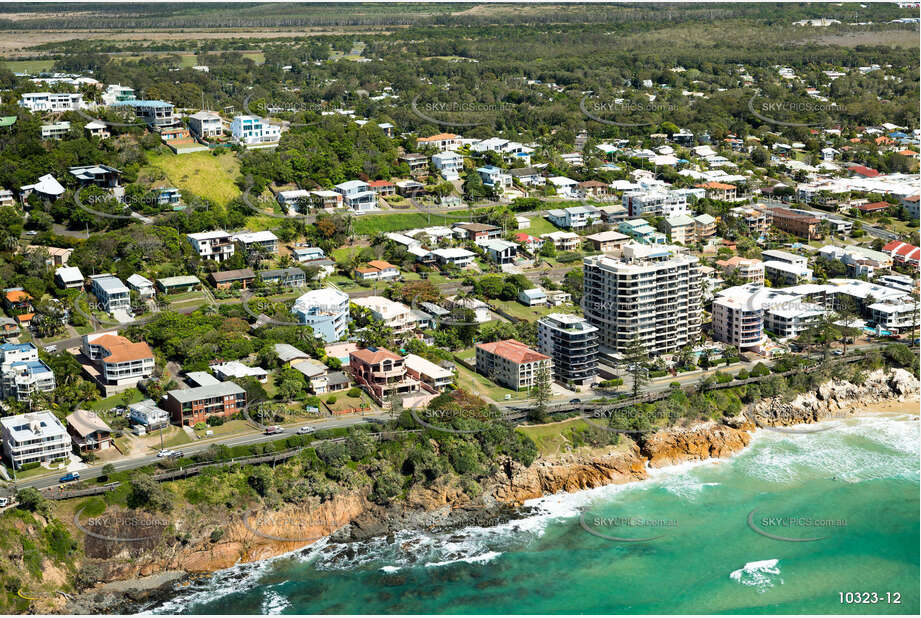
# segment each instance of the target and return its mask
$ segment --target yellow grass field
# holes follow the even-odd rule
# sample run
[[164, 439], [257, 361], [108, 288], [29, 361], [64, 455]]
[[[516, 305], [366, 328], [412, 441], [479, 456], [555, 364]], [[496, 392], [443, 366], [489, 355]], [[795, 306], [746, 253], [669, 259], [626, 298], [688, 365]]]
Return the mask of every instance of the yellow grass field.
[[208, 152], [197, 152], [183, 155], [165, 154], [149, 156], [150, 167], [161, 170], [172, 185], [213, 201], [217, 204], [225, 205], [242, 193], [235, 184], [235, 180], [239, 174], [239, 162], [231, 152], [215, 156]]

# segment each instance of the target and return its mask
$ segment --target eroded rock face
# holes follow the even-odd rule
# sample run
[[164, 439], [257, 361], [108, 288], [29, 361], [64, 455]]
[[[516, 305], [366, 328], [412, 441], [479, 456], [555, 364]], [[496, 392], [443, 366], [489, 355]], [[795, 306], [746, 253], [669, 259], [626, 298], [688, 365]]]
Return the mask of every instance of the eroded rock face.
[[647, 460], [650, 467], [657, 468], [692, 461], [728, 457], [744, 448], [751, 440], [751, 435], [744, 429], [714, 422], [710, 422], [683, 429], [673, 429], [663, 430], [644, 437], [640, 440], [640, 451]]
[[[268, 559], [310, 545], [309, 538], [331, 535], [331, 542], [344, 542], [389, 535], [406, 528], [433, 530], [474, 525], [491, 525], [514, 517], [523, 501], [562, 492], [569, 492], [647, 479], [648, 470], [685, 462], [728, 457], [749, 445], [752, 431], [758, 427], [815, 423], [833, 416], [849, 415], [881, 401], [918, 399], [919, 381], [907, 370], [870, 372], [861, 385], [833, 379], [785, 404], [763, 400], [749, 406], [736, 418], [662, 430], [613, 447], [590, 449], [538, 459], [527, 467], [512, 463], [481, 482], [481, 493], [473, 499], [461, 489], [456, 478], [440, 479], [429, 486], [415, 485], [403, 501], [387, 506], [373, 504], [362, 492], [342, 493], [323, 503], [315, 500], [304, 506], [286, 505], [278, 510], [252, 514], [245, 524], [241, 513], [222, 513], [223, 519], [207, 514], [183, 514], [184, 520], [174, 523], [177, 536], [146, 555], [117, 557], [103, 563], [105, 581], [121, 580], [170, 571], [203, 574], [245, 562]], [[84, 610], [91, 606], [96, 614], [113, 607], [124, 612], [136, 591], [127, 590], [122, 596], [96, 591], [82, 595], [67, 608]], [[221, 537], [212, 542], [211, 533], [221, 527]]]

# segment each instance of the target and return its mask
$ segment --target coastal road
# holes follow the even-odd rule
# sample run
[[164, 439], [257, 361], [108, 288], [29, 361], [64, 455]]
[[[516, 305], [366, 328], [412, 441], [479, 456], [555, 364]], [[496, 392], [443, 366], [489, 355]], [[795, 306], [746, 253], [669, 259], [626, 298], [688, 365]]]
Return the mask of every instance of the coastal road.
[[[261, 433], [248, 433], [226, 439], [216, 438], [183, 445], [173, 448], [181, 451], [187, 456], [203, 452], [216, 443], [230, 447], [257, 444], [275, 441], [294, 434], [297, 428], [305, 424], [302, 422], [286, 427], [283, 434], [266, 435]], [[370, 420], [386, 421], [390, 419], [388, 415], [378, 414], [377, 415], [353, 416], [313, 421], [309, 424], [317, 430], [340, 428], [364, 423]], [[33, 487], [40, 490], [58, 486], [58, 479], [63, 475], [63, 471], [17, 482], [7, 489], [0, 488], [0, 495], [13, 495], [18, 487]], [[160, 460], [155, 454], [111, 462], [117, 471], [132, 470], [153, 464]], [[105, 464], [99, 464], [79, 471], [81, 481], [93, 479], [102, 475], [102, 469]]]

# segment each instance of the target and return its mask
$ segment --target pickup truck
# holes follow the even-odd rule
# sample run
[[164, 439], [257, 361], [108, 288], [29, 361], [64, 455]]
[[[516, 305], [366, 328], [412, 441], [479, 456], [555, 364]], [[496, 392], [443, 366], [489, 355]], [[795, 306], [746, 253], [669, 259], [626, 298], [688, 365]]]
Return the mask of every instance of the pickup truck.
[[270, 435], [282, 433], [285, 431], [281, 426], [276, 425], [274, 426], [270, 426], [265, 428], [264, 433], [266, 435]]
[[72, 481], [79, 480], [80, 476], [79, 472], [70, 472], [60, 478], [59, 482], [63, 483]]

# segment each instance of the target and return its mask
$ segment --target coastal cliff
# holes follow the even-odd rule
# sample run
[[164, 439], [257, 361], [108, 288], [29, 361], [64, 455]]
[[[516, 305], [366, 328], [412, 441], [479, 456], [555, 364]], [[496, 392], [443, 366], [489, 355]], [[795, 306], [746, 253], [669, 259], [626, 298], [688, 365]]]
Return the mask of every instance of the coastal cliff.
[[[462, 490], [456, 478], [440, 479], [429, 486], [415, 485], [401, 501], [386, 507], [369, 501], [367, 490], [340, 493], [325, 501], [314, 500], [305, 506], [285, 505], [258, 513], [223, 512], [190, 514], [175, 527], [183, 542], [138, 555], [130, 555], [127, 550], [104, 561], [104, 584], [67, 602], [62, 599], [34, 604], [37, 611], [78, 613], [125, 610], [173, 593], [177, 581], [246, 562], [259, 561], [309, 546], [316, 538], [331, 535], [330, 542], [345, 542], [392, 534], [401, 529], [434, 530], [473, 525], [491, 525], [515, 517], [524, 501], [560, 492], [570, 492], [647, 479], [647, 469], [734, 455], [748, 445], [756, 428], [816, 423], [827, 419], [844, 417], [886, 401], [916, 401], [920, 382], [904, 369], [870, 372], [860, 385], [833, 379], [789, 402], [762, 400], [745, 408], [739, 416], [719, 422], [711, 421], [657, 431], [630, 439], [623, 437], [618, 445], [604, 448], [587, 448], [538, 459], [527, 467], [512, 462], [481, 483], [482, 491], [475, 499]], [[138, 578], [164, 576], [153, 585], [140, 583]], [[213, 531], [219, 528], [222, 532], [216, 540]]]

